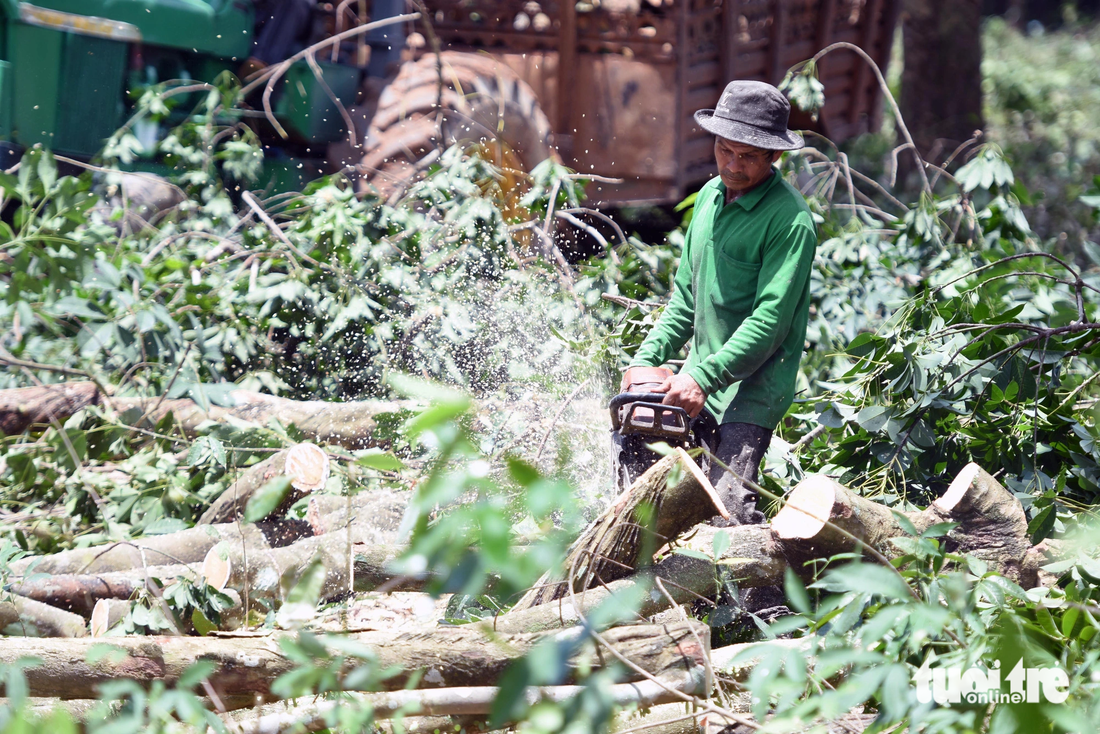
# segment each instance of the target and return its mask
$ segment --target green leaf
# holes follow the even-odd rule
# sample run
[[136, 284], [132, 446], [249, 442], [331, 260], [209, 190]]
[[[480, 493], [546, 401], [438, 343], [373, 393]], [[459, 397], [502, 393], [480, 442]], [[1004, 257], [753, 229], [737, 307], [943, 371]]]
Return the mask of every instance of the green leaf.
[[703, 552], [688, 548], [676, 548], [673, 552], [678, 555], [680, 555], [710, 562], [713, 562], [714, 559], [710, 557]]
[[715, 559], [720, 558], [723, 554], [730, 546], [730, 539], [729, 534], [725, 531], [719, 531], [715, 533], [712, 543], [713, 556]]
[[1080, 610], [1076, 607], [1070, 607], [1063, 615], [1061, 623], [1061, 628], [1063, 635], [1067, 638], [1071, 638], [1075, 626], [1080, 616]]
[[378, 448], [366, 450], [355, 462], [361, 466], [378, 470], [396, 472], [404, 468], [404, 464], [395, 456], [391, 453]]
[[244, 517], [245, 522], [256, 522], [266, 517], [282, 503], [291, 488], [291, 481], [289, 477], [282, 475], [273, 479], [258, 490], [249, 500], [245, 508]]
[[944, 537], [953, 529], [958, 526], [958, 523], [949, 522], [933, 524], [923, 532], [920, 537], [928, 539]]
[[895, 520], [904, 531], [909, 535], [914, 537], [919, 535], [916, 527], [907, 516], [900, 512], [893, 510], [891, 510]]
[[909, 587], [897, 573], [880, 565], [853, 563], [829, 571], [823, 579], [811, 585], [811, 588], [820, 588], [827, 591], [838, 592], [855, 592], [882, 596], [899, 600], [907, 600], [912, 598]]
[[793, 610], [803, 614], [809, 614], [811, 610], [811, 604], [810, 599], [801, 580], [792, 569], [789, 567], [785, 569], [784, 588], [787, 600]]
[[1032, 545], [1037, 544], [1044, 539], [1050, 536], [1054, 529], [1057, 519], [1056, 508], [1054, 504], [1050, 504], [1037, 513], [1028, 524], [1028, 531]]
[[191, 622], [196, 632], [201, 636], [207, 636], [212, 632], [217, 630], [217, 625], [210, 621], [200, 609], [194, 608], [191, 615]]
[[320, 599], [326, 575], [325, 560], [323, 554], [317, 553], [298, 576], [293, 586], [286, 595], [286, 604], [303, 604], [314, 608]]

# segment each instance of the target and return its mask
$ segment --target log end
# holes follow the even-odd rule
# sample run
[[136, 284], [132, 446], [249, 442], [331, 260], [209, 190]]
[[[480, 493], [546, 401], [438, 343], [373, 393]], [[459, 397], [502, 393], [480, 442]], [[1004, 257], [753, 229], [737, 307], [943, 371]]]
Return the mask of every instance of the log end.
[[822, 475], [811, 475], [798, 484], [788, 497], [786, 503], [773, 519], [771, 525], [773, 531], [778, 538], [786, 540], [815, 538], [823, 529], [831, 518], [832, 510], [836, 501], [837, 485], [833, 480]]
[[106, 633], [109, 627], [110, 605], [107, 599], [100, 599], [96, 603], [93, 609], [90, 620], [90, 635], [94, 638], [103, 637]]
[[329, 471], [329, 460], [327, 454], [320, 448], [313, 443], [305, 442], [296, 445], [287, 451], [284, 468], [284, 473], [291, 481], [292, 486], [296, 489], [303, 492], [312, 492], [323, 488], [328, 479]]
[[228, 585], [231, 575], [231, 562], [221, 547], [215, 546], [209, 550], [203, 561], [201, 575], [206, 579], [206, 583], [220, 591], [224, 591]]
[[971, 462], [963, 468], [949, 486], [944, 495], [936, 499], [933, 504], [941, 511], [945, 513], [950, 513], [960, 505], [982, 470], [977, 463]]
[[677, 447], [676, 451], [680, 459], [681, 465], [685, 467], [693, 476], [710, 499], [721, 517], [727, 520], [731, 519], [730, 515], [708, 478], [698, 465], [682, 447]]

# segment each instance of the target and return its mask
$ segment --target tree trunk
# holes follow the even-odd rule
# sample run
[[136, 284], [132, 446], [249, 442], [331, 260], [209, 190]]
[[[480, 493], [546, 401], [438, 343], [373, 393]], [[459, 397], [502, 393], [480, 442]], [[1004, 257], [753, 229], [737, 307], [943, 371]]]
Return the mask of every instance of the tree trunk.
[[[974, 132], [983, 128], [981, 77], [981, 0], [904, 0], [902, 14], [904, 57], [900, 106], [903, 117], [921, 154], [933, 162], [943, 161], [959, 144], [971, 138]], [[903, 160], [912, 161], [908, 154]]]
[[[1037, 564], [1028, 561], [1031, 546], [1027, 532], [1027, 520], [1020, 502], [977, 464], [971, 463], [962, 469], [944, 495], [922, 512], [902, 513], [920, 533], [935, 524], [949, 522], [958, 523], [946, 536], [948, 552], [974, 555], [1012, 579], [1028, 583], [1035, 583]], [[888, 555], [897, 555], [897, 550], [889, 540], [906, 535], [889, 508], [855, 494], [828, 477], [813, 475], [799, 483], [789, 496], [784, 506], [772, 521], [772, 528], [786, 556], [797, 569], [804, 561], [860, 550], [856, 539]]]
[[[44, 664], [26, 670], [29, 696], [81, 699], [97, 697], [100, 684], [125, 677], [145, 686], [159, 680], [171, 687], [188, 667], [202, 659], [215, 666], [210, 681], [218, 693], [269, 695], [272, 680], [298, 666], [284, 655], [273, 637], [221, 638], [153, 637], [118, 637], [109, 641], [121, 654], [94, 656], [90, 663], [88, 653], [93, 646], [102, 646], [106, 640], [93, 638], [69, 640], [9, 639], [0, 649], [0, 665], [8, 665], [25, 656], [38, 657]], [[363, 632], [345, 636], [375, 651], [379, 671], [392, 668], [400, 672], [379, 682], [384, 690], [402, 690], [414, 674], [427, 671], [418, 681], [425, 688], [496, 685], [507, 668], [547, 636], [543, 635], [504, 635], [485, 632], [473, 625], [459, 628], [433, 628], [396, 634], [388, 631]], [[676, 625], [640, 625], [609, 629], [603, 636], [636, 665], [654, 675], [672, 675], [702, 666], [709, 651], [709, 627], [695, 621]], [[570, 661], [571, 669], [600, 666], [608, 654], [597, 654], [589, 643], [581, 643], [580, 650]], [[580, 628], [573, 632], [580, 642], [587, 635]], [[627, 671], [629, 681], [640, 677]], [[348, 671], [360, 663], [350, 661]]]
[[[507, 613], [490, 621], [494, 629], [503, 633], [537, 632], [572, 626], [601, 604], [613, 599], [640, 599], [636, 606], [622, 603], [621, 614], [630, 619], [635, 613], [643, 617], [650, 617], [675, 605], [692, 602], [700, 597], [713, 598], [718, 591], [718, 572], [729, 573], [741, 587], [770, 586], [782, 583], [787, 562], [767, 525], [736, 526], [722, 529], [700, 524], [690, 539], [679, 543], [681, 549], [710, 558], [673, 553], [649, 569], [611, 583], [576, 593], [575, 598], [580, 613], [568, 595], [555, 602]], [[715, 537], [720, 534], [726, 536], [728, 543], [722, 553], [714, 555]], [[668, 597], [656, 588], [654, 578], [662, 578]]]
[[[94, 638], [103, 637], [116, 625], [124, 619], [131, 610], [133, 602], [129, 600], [105, 598], [96, 603], [90, 616], [89, 624], [90, 636]], [[244, 619], [244, 610], [239, 596], [233, 590], [222, 590], [232, 599], [232, 604], [221, 612], [218, 629], [224, 631], [231, 631], [240, 628]]]
[[53, 419], [60, 423], [75, 413], [91, 405], [99, 404], [100, 393], [93, 382], [76, 382], [6, 390], [0, 390], [0, 433], [7, 435], [21, 434], [33, 426], [48, 427]]
[[1026, 585], [1038, 581], [1029, 577], [1034, 570], [1026, 568], [1026, 560], [1032, 548], [1028, 531], [1027, 519], [1021, 504], [1010, 492], [976, 463], [969, 463], [957, 476], [942, 497], [938, 498], [923, 514], [925, 526], [942, 522], [960, 523], [946, 535], [946, 548], [949, 552], [974, 555], [1005, 575]]
[[[728, 513], [705, 475], [681, 447], [676, 452], [661, 459], [637, 479], [632, 486], [623, 492], [601, 516], [591, 523], [569, 549], [562, 567], [566, 575], [575, 570], [573, 590], [578, 592], [622, 578], [651, 563], [653, 553], [692, 527], [718, 513], [728, 519]], [[516, 612], [560, 599], [568, 593], [569, 584], [558, 575], [548, 573], [512, 608]]]

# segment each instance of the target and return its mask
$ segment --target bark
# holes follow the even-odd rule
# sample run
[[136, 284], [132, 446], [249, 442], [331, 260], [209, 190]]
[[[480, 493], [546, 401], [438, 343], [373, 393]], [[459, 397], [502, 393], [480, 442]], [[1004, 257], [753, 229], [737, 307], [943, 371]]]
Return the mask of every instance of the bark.
[[21, 433], [31, 426], [49, 424], [52, 415], [59, 423], [85, 407], [103, 404], [117, 412], [123, 421], [132, 425], [155, 425], [171, 413], [175, 426], [187, 435], [195, 435], [199, 426], [208, 421], [223, 422], [247, 422], [264, 426], [274, 419], [286, 426], [294, 423], [309, 440], [357, 449], [377, 445], [372, 436], [378, 414], [397, 412], [416, 407], [414, 402], [373, 400], [345, 402], [298, 401], [245, 390], [235, 390], [228, 394], [235, 403], [232, 407], [212, 406], [205, 411], [193, 400], [131, 397], [104, 397], [92, 382], [77, 382], [0, 391], [0, 432], [9, 435]]
[[356, 538], [361, 541], [382, 544], [395, 544], [403, 517], [408, 505], [409, 493], [384, 490], [360, 492], [350, 497], [316, 494], [310, 498], [306, 517], [315, 536], [345, 531], [350, 520], [355, 528]]
[[820, 475], [811, 475], [798, 484], [788, 497], [783, 507], [772, 520], [771, 527], [786, 555], [796, 564], [809, 560], [858, 550], [859, 544], [853, 537], [877, 549], [887, 549], [887, 541], [905, 534], [890, 510], [886, 506], [855, 494], [831, 478]]
[[[902, 14], [904, 57], [901, 87], [900, 110], [921, 154], [941, 162], [958, 145], [983, 127], [981, 77], [981, 0], [904, 0]], [[902, 157], [907, 163], [912, 159], [907, 155]]]
[[[317, 555], [322, 558], [326, 572], [321, 595], [323, 599], [331, 599], [351, 591], [370, 591], [390, 581], [389, 590], [416, 590], [422, 587], [424, 579], [396, 580], [398, 575], [388, 570], [388, 565], [404, 551], [402, 547], [351, 542], [352, 563], [349, 570], [347, 534], [334, 533], [317, 538], [310, 538], [279, 549], [243, 548], [238, 544], [218, 545], [209, 552], [203, 566], [203, 574], [217, 587], [232, 589], [252, 601], [259, 599], [275, 601], [281, 599], [281, 579], [298, 576]], [[214, 582], [225, 575], [222, 566], [228, 562], [228, 578], [223, 585]]]
[[[736, 579], [741, 588], [782, 584], [786, 561], [768, 525], [735, 526], [723, 529], [702, 525], [697, 527], [691, 538], [678, 544], [682, 548], [711, 558], [673, 553], [649, 569], [599, 587], [576, 593], [575, 599], [567, 596], [558, 601], [508, 613], [492, 620], [493, 629], [504, 633], [537, 632], [571, 626], [605, 602], [616, 605], [623, 618], [650, 617], [673, 606], [695, 601], [701, 596], [711, 598], [718, 592], [718, 574], [723, 571]], [[714, 537], [724, 533], [729, 544], [721, 554], [714, 556]], [[655, 587], [655, 578], [662, 578], [668, 597]]]
[[1023, 583], [1038, 583], [1028, 566], [1027, 557], [1032, 548], [1027, 528], [1027, 519], [1020, 502], [994, 478], [975, 463], [969, 463], [957, 476], [943, 496], [939, 498], [923, 513], [922, 521], [928, 524], [947, 522], [960, 523], [946, 535], [946, 548], [949, 552], [973, 555], [1007, 576]]
[[88, 635], [85, 621], [82, 617], [43, 603], [15, 595], [4, 595], [9, 597], [0, 603], [0, 633], [15, 636], [79, 638]]
[[182, 565], [151, 566], [146, 569], [79, 575], [64, 574], [58, 575], [32, 573], [30, 577], [11, 585], [12, 592], [36, 601], [73, 612], [84, 617], [90, 616], [97, 602], [103, 599], [117, 599], [122, 600], [134, 598], [145, 588], [148, 579], [160, 579], [164, 584], [171, 583], [178, 575], [194, 579], [199, 575], [194, 567]]
[[43, 427], [50, 425], [53, 419], [61, 423], [74, 413], [91, 405], [99, 404], [100, 394], [96, 385], [91, 382], [76, 382], [6, 390], [0, 390], [0, 433], [7, 435], [17, 435], [35, 426]]
[[[974, 555], [1008, 577], [1026, 584], [1037, 582], [1037, 563], [1028, 560], [1030, 545], [1025, 514], [1018, 500], [977, 464], [971, 462], [960, 472], [944, 494], [923, 511], [904, 513], [920, 533], [935, 524], [949, 522], [958, 523], [946, 536], [946, 548], [949, 552]], [[859, 550], [859, 543], [854, 538], [888, 555], [897, 555], [897, 550], [889, 541], [906, 534], [891, 511], [883, 505], [855, 494], [828, 477], [816, 475], [805, 478], [791, 493], [785, 505], [772, 521], [772, 528], [784, 553], [797, 570], [804, 561]]]
[[[399, 714], [438, 716], [468, 716], [489, 714], [501, 688], [490, 686], [414, 691], [400, 691], [352, 696], [354, 703], [370, 705], [375, 719], [387, 719]], [[647, 680], [610, 686], [607, 691], [611, 703], [620, 707], [632, 705], [642, 707], [682, 701], [674, 692], [706, 696], [701, 667], [698, 676], [682, 672], [665, 678], [659, 682]], [[279, 734], [290, 729], [309, 732], [320, 731], [326, 728], [326, 715], [345, 703], [337, 699], [309, 703], [285, 712], [269, 714], [250, 722], [238, 720], [242, 734]], [[527, 688], [523, 694], [529, 706], [544, 702], [564, 703], [584, 691], [584, 686], [562, 685]]]
[[304, 496], [323, 487], [330, 471], [328, 456], [314, 444], [302, 443], [287, 450], [280, 451], [243, 472], [210, 506], [199, 519], [199, 524], [230, 523], [240, 518], [252, 496], [274, 478], [285, 475], [291, 480], [292, 489], [280, 505], [268, 516], [281, 517], [287, 508]]
[[[569, 549], [562, 567], [567, 573], [574, 572], [573, 591], [588, 589], [629, 575], [637, 569], [651, 564], [654, 552], [692, 527], [718, 513], [727, 519], [729, 515], [705, 475], [683, 449], [677, 447], [676, 452], [658, 461], [621, 494], [601, 516], [591, 523]], [[568, 592], [569, 584], [558, 575], [547, 573], [512, 609], [522, 610], [563, 598]]]
[[[29, 696], [79, 699], [96, 697], [100, 684], [124, 677], [146, 687], [158, 680], [171, 687], [188, 667], [201, 659], [215, 666], [210, 680], [219, 696], [225, 691], [246, 699], [249, 694], [269, 695], [272, 680], [298, 666], [280, 652], [278, 641], [271, 637], [221, 638], [154, 637], [121, 637], [111, 639], [109, 644], [118, 648], [118, 655], [87, 655], [93, 646], [103, 646], [104, 640], [91, 638], [71, 640], [12, 639], [0, 648], [0, 665], [8, 665], [25, 656], [37, 657], [43, 664], [26, 671]], [[374, 651], [380, 671], [391, 668], [399, 672], [379, 683], [384, 690], [401, 690], [420, 672], [419, 685], [429, 688], [496, 685], [507, 668], [547, 635], [500, 635], [471, 626], [461, 628], [429, 628], [411, 633], [365, 632], [345, 636]], [[678, 625], [636, 625], [605, 631], [605, 639], [635, 664], [654, 675], [675, 675], [702, 667], [709, 648], [709, 628], [697, 621]], [[602, 658], [585, 640], [586, 634], [580, 627], [563, 638], [559, 632], [555, 640], [575, 639], [580, 647], [570, 661], [571, 670], [600, 666]], [[360, 663], [354, 660], [347, 665], [348, 671]], [[628, 672], [631, 681], [640, 679]]]
[[212, 547], [221, 542], [237, 545], [244, 543], [253, 548], [262, 548], [289, 544], [312, 533], [304, 522], [284, 522], [241, 525], [234, 523], [199, 526], [175, 533], [60, 552], [55, 554], [21, 559], [10, 564], [11, 575], [28, 575], [36, 573], [61, 574], [91, 574], [138, 569], [148, 566], [200, 563]]

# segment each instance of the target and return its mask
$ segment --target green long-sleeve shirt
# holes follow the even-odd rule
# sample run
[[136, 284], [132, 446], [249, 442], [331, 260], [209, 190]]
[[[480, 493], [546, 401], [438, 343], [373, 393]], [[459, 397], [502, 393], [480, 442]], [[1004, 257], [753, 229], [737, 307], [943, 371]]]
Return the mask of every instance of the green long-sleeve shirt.
[[719, 178], [712, 179], [698, 193], [670, 300], [658, 322], [636, 353], [632, 365], [657, 366], [669, 360], [692, 338], [690, 354], [682, 371], [691, 376], [707, 395], [706, 407], [720, 423], [743, 422], [774, 430], [791, 404], [807, 327], [811, 268], [817, 241], [814, 223], [803, 197], [775, 171], [764, 183], [730, 204], [725, 203], [726, 188]]

